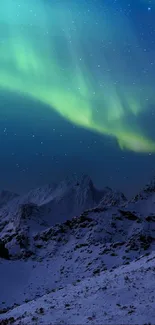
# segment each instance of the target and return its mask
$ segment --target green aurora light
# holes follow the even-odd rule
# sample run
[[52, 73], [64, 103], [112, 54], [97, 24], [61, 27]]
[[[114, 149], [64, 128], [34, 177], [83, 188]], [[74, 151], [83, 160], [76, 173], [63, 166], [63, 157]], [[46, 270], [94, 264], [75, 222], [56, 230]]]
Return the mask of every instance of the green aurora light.
[[1, 0], [0, 23], [0, 88], [26, 96], [44, 103], [61, 115], [65, 119], [78, 126], [115, 138], [121, 149], [126, 149], [138, 152], [155, 152], [155, 142], [147, 137], [144, 131], [140, 127], [139, 118], [140, 114], [148, 109], [148, 98], [154, 104], [154, 90], [152, 84], [153, 76], [148, 64], [148, 74], [143, 74], [144, 63], [148, 62], [148, 54], [141, 49], [133, 27], [129, 19], [118, 11], [114, 16], [114, 10], [110, 7], [100, 10], [95, 7], [91, 11], [85, 3], [66, 0], [56, 1], [34, 0]]

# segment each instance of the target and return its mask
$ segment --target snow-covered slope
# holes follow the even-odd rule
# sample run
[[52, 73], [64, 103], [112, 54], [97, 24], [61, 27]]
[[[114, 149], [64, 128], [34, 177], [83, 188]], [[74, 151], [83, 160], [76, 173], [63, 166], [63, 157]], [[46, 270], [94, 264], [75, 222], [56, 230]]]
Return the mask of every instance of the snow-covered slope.
[[51, 292], [44, 295], [40, 298], [33, 300], [11, 310], [5, 317], [3, 314], [2, 318], [12, 321], [13, 324], [43, 324], [47, 325], [58, 324], [65, 324], [69, 325], [76, 324], [118, 324], [154, 324], [155, 316], [154, 301], [155, 303], [155, 254], [153, 253], [149, 256], [140, 258], [137, 262], [133, 262], [129, 265], [119, 267], [115, 270], [103, 272], [97, 276], [86, 278], [73, 284], [69, 284], [63, 287], [59, 287]]
[[[120, 193], [107, 188], [100, 192], [96, 190], [88, 177], [84, 177], [79, 180], [68, 179], [55, 186], [29, 192], [25, 198], [20, 197], [20, 204], [14, 203], [16, 199], [10, 202], [10, 211], [9, 204], [0, 212], [8, 211], [4, 218], [9, 216], [7, 225], [2, 229], [0, 235], [9, 251], [10, 260], [0, 258], [0, 319], [5, 320], [11, 318], [15, 324], [44, 324], [49, 325], [54, 323], [65, 324], [115, 324], [141, 324], [152, 322], [155, 316], [153, 305], [155, 299], [153, 293], [154, 289], [155, 253], [155, 218], [153, 214], [154, 205], [149, 205], [149, 215], [144, 203], [150, 202], [154, 190], [148, 193], [146, 200], [139, 198], [130, 202]], [[64, 218], [60, 218], [61, 222], [54, 225], [49, 221], [53, 214], [57, 215], [57, 210], [59, 217], [64, 210]], [[11, 216], [11, 211], [15, 211], [12, 206], [19, 206], [15, 214]], [[143, 203], [143, 210], [139, 209]]]

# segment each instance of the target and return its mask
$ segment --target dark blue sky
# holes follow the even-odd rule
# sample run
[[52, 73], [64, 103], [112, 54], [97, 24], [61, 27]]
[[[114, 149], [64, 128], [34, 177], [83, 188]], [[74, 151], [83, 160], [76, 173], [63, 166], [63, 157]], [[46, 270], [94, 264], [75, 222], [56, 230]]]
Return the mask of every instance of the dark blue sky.
[[[97, 186], [101, 187], [107, 185], [124, 191], [128, 196], [133, 194], [141, 188], [155, 173], [155, 154], [149, 149], [145, 152], [135, 152], [131, 150], [122, 150], [118, 144], [118, 136], [110, 136], [106, 133], [101, 134], [91, 129], [87, 129], [60, 115], [57, 110], [52, 110], [46, 102], [41, 103], [41, 101], [16, 91], [12, 88], [6, 87], [0, 82], [0, 169], [1, 189], [5, 188], [19, 192], [23, 192], [33, 187], [54, 181], [58, 181], [70, 174], [75, 173], [79, 174], [86, 173], [90, 175]], [[103, 3], [113, 16], [118, 12], [124, 16], [135, 35], [137, 41], [128, 41], [128, 45], [132, 54], [130, 58], [131, 67], [124, 70], [128, 75], [123, 76], [120, 62], [118, 63], [120, 71], [120, 82], [124, 83], [126, 94], [129, 88], [129, 98], [133, 98], [130, 83], [136, 84], [136, 99], [139, 99], [137, 95], [141, 87], [145, 96], [140, 96], [140, 104], [146, 108], [141, 110], [139, 115], [133, 118], [126, 110], [123, 127], [119, 120], [116, 124], [106, 124], [113, 129], [117, 127], [117, 134], [121, 133], [121, 139], [128, 128], [129, 134], [138, 130], [142, 130], [142, 135], [154, 142], [155, 138], [154, 124], [155, 120], [154, 92], [153, 94], [155, 70], [155, 4], [151, 1], [124, 1], [119, 0], [103, 1], [85, 1], [86, 9], [94, 10], [102, 16], [101, 10]], [[117, 34], [117, 40], [121, 45], [129, 34], [120, 30], [120, 35]], [[105, 121], [105, 112], [100, 111], [100, 127]], [[129, 56], [121, 54], [122, 65], [129, 61]], [[132, 56], [135, 44], [143, 51], [137, 51], [137, 57]], [[104, 42], [105, 46], [111, 42], [111, 36], [107, 33]], [[119, 55], [112, 53], [112, 63], [119, 59]], [[111, 65], [119, 79], [116, 63]], [[91, 20], [91, 28], [95, 28], [96, 21]], [[4, 28], [1, 22], [2, 18], [0, 13], [0, 31]], [[78, 5], [76, 9], [79, 13], [79, 1], [72, 1]], [[147, 52], [146, 56], [139, 57], [141, 52]], [[114, 21], [107, 21], [107, 25], [113, 25]], [[58, 96], [62, 96], [62, 85]], [[87, 50], [83, 57], [87, 60]], [[9, 65], [3, 68], [8, 72]], [[66, 1], [66, 6], [70, 5], [70, 1]], [[99, 78], [99, 74], [94, 74], [95, 78]], [[102, 100], [100, 96], [100, 104], [102, 110]], [[106, 114], [106, 123], [110, 122]], [[96, 37], [102, 40], [101, 34]], [[29, 55], [28, 48], [25, 55]], [[69, 109], [73, 109], [70, 102]], [[4, 36], [2, 32], [1, 43]], [[0, 69], [2, 62], [0, 56]], [[114, 49], [113, 42], [110, 46]], [[115, 94], [109, 90], [112, 96]], [[83, 15], [80, 19], [84, 19]], [[62, 98], [61, 107], [63, 102]]]

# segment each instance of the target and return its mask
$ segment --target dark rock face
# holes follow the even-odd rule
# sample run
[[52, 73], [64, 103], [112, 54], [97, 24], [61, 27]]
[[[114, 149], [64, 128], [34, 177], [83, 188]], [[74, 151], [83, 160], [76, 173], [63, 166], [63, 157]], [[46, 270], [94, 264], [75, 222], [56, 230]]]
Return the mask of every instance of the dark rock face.
[[1, 191], [0, 192], [0, 208], [4, 207], [9, 201], [13, 200], [13, 199], [18, 197], [18, 194], [10, 192], [10, 191], [3, 190]]
[[9, 259], [9, 252], [7, 248], [6, 248], [4, 243], [1, 239], [0, 242], [0, 257], [5, 259]]
[[33, 203], [29, 202], [31, 203], [28, 203], [20, 205], [20, 214], [22, 219], [27, 219], [31, 217], [31, 215], [37, 212], [37, 205]]

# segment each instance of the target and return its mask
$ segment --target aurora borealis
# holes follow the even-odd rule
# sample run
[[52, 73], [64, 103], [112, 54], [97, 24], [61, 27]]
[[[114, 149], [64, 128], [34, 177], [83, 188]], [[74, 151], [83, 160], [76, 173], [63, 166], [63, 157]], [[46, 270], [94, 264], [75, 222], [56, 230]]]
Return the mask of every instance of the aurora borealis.
[[[41, 0], [1, 0], [0, 21], [0, 92], [12, 96], [17, 96], [38, 106], [38, 112], [42, 109], [42, 115], [46, 116], [47, 111], [58, 115], [62, 121], [67, 122], [81, 132], [85, 130], [100, 137], [113, 142], [120, 152], [151, 154], [155, 153], [155, 135], [152, 129], [144, 121], [152, 120], [154, 115], [155, 99], [154, 91], [155, 69], [155, 19], [153, 24], [153, 16], [155, 17], [155, 2], [151, 0], [132, 0], [128, 2], [120, 0]], [[13, 105], [9, 113], [10, 118], [18, 120], [18, 115]], [[28, 114], [25, 110], [25, 106], [20, 105], [20, 116]], [[36, 121], [40, 113], [36, 114]]]
[[[155, 142], [147, 137], [147, 130], [141, 129], [138, 116], [149, 109], [149, 103], [154, 104], [154, 96], [153, 77], [155, 71], [152, 67], [151, 62], [153, 53], [149, 53], [142, 48], [128, 15], [115, 8], [116, 1], [103, 1], [102, 5], [97, 7], [96, 2], [92, 2], [90, 10], [88, 2], [30, 0], [1, 0], [3, 4], [0, 16], [2, 38], [0, 56], [0, 87], [32, 98], [48, 105], [65, 119], [76, 125], [116, 138], [121, 149], [127, 149], [138, 152], [155, 152]], [[147, 68], [143, 69], [143, 65], [147, 61]]]

